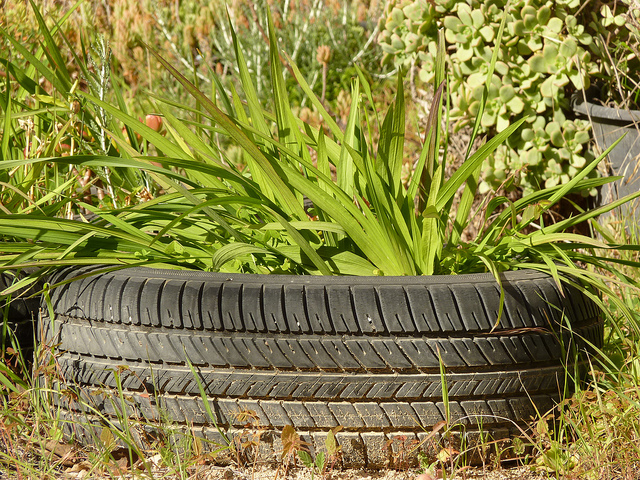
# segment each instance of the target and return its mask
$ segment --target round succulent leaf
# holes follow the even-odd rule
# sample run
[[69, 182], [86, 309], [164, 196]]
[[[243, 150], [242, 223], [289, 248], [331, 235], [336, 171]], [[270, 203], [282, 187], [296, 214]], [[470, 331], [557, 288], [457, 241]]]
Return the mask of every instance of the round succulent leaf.
[[565, 123], [567, 119], [562, 109], [555, 109], [553, 113], [553, 121], [560, 125]]
[[570, 151], [567, 148], [563, 147], [561, 148], [559, 148], [558, 153], [561, 159], [566, 160], [570, 160], [572, 155]]
[[526, 43], [532, 52], [536, 52], [543, 48], [544, 43], [543, 43], [542, 39], [538, 36], [532, 36]]
[[458, 6], [458, 11], [457, 13], [460, 20], [465, 26], [469, 27], [473, 27], [473, 20], [471, 14], [471, 8], [468, 4], [464, 3], [460, 3]]
[[625, 25], [626, 23], [626, 17], [623, 15], [616, 15], [614, 18], [614, 22], [616, 26], [621, 27]]
[[558, 59], [558, 49], [556, 45], [552, 44], [546, 44], [543, 49], [542, 55], [547, 65], [554, 65]]
[[547, 72], [547, 63], [542, 55], [536, 54], [529, 58], [528, 62], [527, 62], [532, 72], [545, 73]]
[[432, 82], [435, 76], [435, 68], [433, 64], [429, 66], [423, 64], [423, 65], [422, 69], [421, 67], [418, 74], [421, 81], [428, 84]]
[[564, 26], [563, 22], [560, 18], [556, 17], [552, 17], [549, 21], [546, 26], [547, 26], [547, 30], [551, 33], [556, 35], [559, 34], [562, 30]]
[[585, 79], [583, 75], [580, 71], [576, 70], [570, 70], [568, 73], [568, 77], [569, 79], [576, 89], [581, 90], [589, 86], [584, 84], [586, 84]]
[[521, 137], [525, 142], [529, 142], [534, 139], [535, 135], [534, 130], [531, 128], [524, 128], [521, 133]]
[[528, 14], [523, 16], [523, 21], [524, 25], [527, 30], [531, 30], [535, 28], [538, 24], [537, 17], [535, 14]]
[[558, 175], [562, 173], [562, 166], [553, 158], [548, 161], [548, 170], [549, 170], [553, 173]]
[[481, 57], [484, 51], [483, 46], [483, 40], [481, 36], [474, 36], [470, 34], [468, 36], [471, 40], [469, 45], [475, 49], [475, 55], [473, 56]]
[[543, 135], [547, 132], [544, 132], [545, 126], [547, 123], [547, 119], [543, 116], [538, 115], [532, 123], [532, 127], [536, 132], [537, 137], [538, 136]]
[[409, 19], [414, 22], [419, 22], [425, 17], [430, 17], [429, 12], [433, 7], [428, 3], [424, 4], [418, 1], [410, 3], [402, 9], [405, 17]]
[[474, 51], [470, 46], [462, 45], [458, 48], [458, 49], [455, 55], [459, 61], [464, 62], [468, 61], [469, 60], [473, 57]]
[[514, 98], [516, 94], [515, 90], [512, 85], [507, 85], [502, 86], [499, 91], [499, 95], [501, 100], [505, 103], [509, 102], [512, 98]]
[[576, 54], [578, 48], [577, 41], [571, 37], [565, 38], [560, 47], [559, 52], [564, 58], [569, 58]]
[[514, 96], [507, 104], [511, 112], [516, 115], [522, 113], [524, 109], [525, 103], [520, 97], [521, 96]]
[[533, 51], [529, 46], [527, 41], [523, 38], [522, 38], [518, 40], [517, 45], [517, 50], [519, 55], [523, 57], [529, 57], [533, 52]]
[[552, 188], [558, 185], [560, 179], [559, 176], [554, 176], [547, 178], [545, 181], [545, 188]]
[[569, 84], [570, 80], [567, 74], [564, 73], [560, 73], [560, 74], [553, 77], [553, 85], [556, 89], [556, 90], [560, 89]]
[[575, 35], [575, 37], [581, 44], [585, 46], [589, 46], [593, 44], [593, 38], [590, 34], [586, 33], [582, 33], [584, 34]]
[[495, 30], [490, 26], [486, 25], [486, 26], [479, 28], [479, 32], [485, 42], [489, 43], [493, 41], [495, 37]]
[[458, 35], [454, 30], [446, 29], [445, 32], [445, 38], [447, 43], [452, 44], [458, 43], [457, 35]]
[[542, 159], [542, 154], [535, 148], [533, 148], [524, 153], [524, 160], [526, 164], [534, 166], [538, 164]]
[[446, 29], [451, 30], [454, 32], [458, 32], [462, 25], [459, 18], [454, 16], [446, 16], [443, 20], [443, 24], [445, 28]]
[[567, 27], [570, 32], [572, 30], [579, 27], [577, 18], [573, 15], [567, 15], [564, 20]]
[[517, 45], [519, 41], [519, 37], [515, 36], [514, 37], [504, 42], [504, 45], [509, 48], [512, 48]]
[[[482, 195], [489, 194], [492, 190], [492, 188], [489, 182], [485, 180], [482, 180], [482, 181], [478, 187], [478, 192]], [[493, 176], [490, 172], [484, 171], [483, 171], [485, 178], [486, 176], [488, 181], [490, 179], [487, 177]]]
[[471, 13], [472, 24], [476, 29], [480, 29], [485, 22], [485, 19], [483, 14], [481, 10], [477, 9], [473, 9]]
[[549, 121], [544, 128], [545, 132], [548, 134], [550, 134], [557, 131], [561, 131], [561, 126], [559, 122], [553, 121]]
[[[486, 76], [485, 72], [476, 72], [472, 74], [467, 78], [467, 85], [473, 90], [473, 94], [474, 98], [479, 99], [481, 98], [481, 92], [485, 84]], [[480, 87], [480, 96], [477, 96], [476, 91]]]
[[537, 11], [536, 15], [538, 23], [538, 24], [542, 25], [546, 25], [549, 20], [551, 16], [551, 9], [547, 5], [543, 6]]
[[460, 64], [459, 65], [459, 71], [461, 75], [467, 77], [477, 71], [477, 69], [473, 67], [472, 62], [465, 62]]
[[399, 50], [404, 50], [405, 48], [405, 44], [401, 38], [400, 37], [400, 36], [394, 33], [391, 37], [391, 45], [394, 49]]
[[581, 145], [589, 142], [591, 137], [590, 138], [590, 134], [586, 131], [580, 130], [578, 131], [577, 131], [574, 139], [576, 143], [581, 144]]
[[566, 138], [570, 140], [573, 140], [577, 131], [577, 128], [574, 122], [570, 120], [565, 120], [562, 125], [562, 129], [564, 133]]
[[405, 18], [404, 12], [399, 8], [395, 7], [394, 7], [392, 11], [390, 16], [392, 20], [393, 23], [397, 26], [397, 25], [401, 25]]
[[508, 128], [510, 124], [510, 115], [506, 114], [501, 114], [497, 116], [496, 123], [496, 128], [497, 132], [501, 132]]
[[511, 36], [518, 35], [516, 28], [518, 21], [514, 21], [516, 22], [507, 22], [506, 27], [505, 25], [505, 30], [504, 34], [507, 34]]
[[[398, 50], [392, 47], [390, 44], [386, 43], [380, 43], [380, 46], [382, 50], [385, 54], [394, 55], [399, 52], [398, 51]], [[395, 58], [391, 58], [391, 60], [395, 60]]]
[[480, 102], [476, 100], [470, 103], [468, 109], [469, 114], [474, 117], [478, 114], [480, 106]]
[[556, 147], [560, 147], [564, 145], [565, 143], [563, 135], [561, 131], [560, 130], [556, 130], [551, 132], [550, 131], [550, 135], [551, 143]]
[[497, 113], [494, 111], [490, 111], [488, 108], [484, 113], [481, 120], [481, 125], [485, 128], [489, 128], [495, 125], [496, 123], [497, 117]]
[[421, 37], [415, 33], [409, 32], [405, 37], [405, 46], [406, 44], [405, 51], [407, 53], [411, 53], [415, 52], [420, 45]]
[[509, 67], [506, 63], [501, 61], [497, 61], [495, 65], [495, 72], [496, 72], [502, 76], [504, 76], [508, 75], [509, 71]]
[[488, 98], [491, 99], [495, 99], [499, 97], [499, 94], [500, 84], [496, 84], [492, 82], [488, 87]]
[[580, 155], [573, 154], [571, 161], [571, 165], [577, 169], [581, 169], [586, 166], [586, 158]]

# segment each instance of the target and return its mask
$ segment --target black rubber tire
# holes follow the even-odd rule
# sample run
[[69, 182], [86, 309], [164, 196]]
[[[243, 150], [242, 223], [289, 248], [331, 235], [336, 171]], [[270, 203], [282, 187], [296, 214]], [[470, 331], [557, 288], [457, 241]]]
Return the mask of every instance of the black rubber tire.
[[[277, 432], [290, 423], [319, 449], [321, 437], [331, 428], [341, 424], [345, 466], [384, 467], [387, 440], [400, 437], [419, 438], [447, 417], [440, 371], [440, 360], [446, 372], [450, 421], [461, 425], [468, 440], [479, 432], [497, 439], [553, 406], [567, 388], [565, 366], [580, 369], [575, 352], [602, 346], [603, 320], [595, 304], [577, 289], [567, 287], [563, 297], [551, 277], [532, 271], [504, 273], [505, 305], [501, 322], [496, 327], [500, 289], [490, 274], [437, 277], [331, 277], [236, 275], [134, 268], [86, 277], [54, 289], [51, 298], [55, 318], [41, 317], [46, 342], [58, 345], [60, 373], [67, 384], [81, 386], [79, 401], [60, 394], [53, 399], [67, 416], [82, 415], [89, 424], [70, 423], [67, 431], [83, 441], [91, 441], [91, 425], [98, 423], [97, 411], [118, 423], [123, 413], [156, 422], [161, 415], [211, 441], [219, 436], [208, 415], [189, 363], [195, 368], [220, 428], [239, 428], [246, 422], [232, 413], [250, 409], [271, 435], [272, 449], [277, 449]], [[53, 284], [92, 272], [93, 267], [63, 269], [49, 280]], [[127, 411], [118, 413], [122, 403], [113, 401], [115, 392], [122, 390]]]
[[[42, 286], [41, 281], [25, 290], [14, 292], [7, 306], [7, 300], [0, 301], [0, 349], [12, 346], [15, 340], [26, 359], [34, 348], [34, 327], [41, 301], [40, 296], [33, 296]], [[23, 278], [28, 274], [22, 271], [18, 275], [14, 272], [6, 271], [0, 273], [0, 292], [13, 284], [18, 279]]]

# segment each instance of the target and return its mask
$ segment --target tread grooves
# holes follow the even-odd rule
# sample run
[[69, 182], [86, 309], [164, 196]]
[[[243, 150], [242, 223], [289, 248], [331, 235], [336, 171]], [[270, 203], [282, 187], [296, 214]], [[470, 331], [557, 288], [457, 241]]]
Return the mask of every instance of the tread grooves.
[[409, 296], [407, 291], [405, 287], [403, 287], [402, 290], [407, 308], [408, 316], [409, 314], [409, 319], [411, 322], [413, 326], [413, 328], [412, 332], [417, 332], [419, 331], [417, 322], [414, 317], [413, 313], [413, 309], [411, 307]]
[[331, 330], [326, 332], [328, 334], [334, 334], [337, 332], [335, 324], [333, 320], [332, 308], [329, 299], [329, 293], [326, 287], [327, 286], [323, 286], [323, 291], [326, 308], [327, 318], [328, 322], [330, 326]]
[[142, 293], [144, 289], [147, 284], [147, 280], [145, 278], [145, 280], [142, 284], [138, 290], [138, 294], [136, 300], [137, 321], [136, 323], [137, 325], [141, 325], [143, 324], [142, 319], [142, 310], [141, 312], [142, 304]]
[[[517, 423], [551, 407], [563, 391], [573, 387], [564, 374], [562, 345], [573, 341], [580, 351], [589, 350], [587, 342], [602, 346], [604, 319], [590, 299], [573, 287], [563, 299], [551, 278], [528, 272], [505, 273], [505, 305], [500, 327], [492, 332], [497, 306], [497, 283], [490, 276], [451, 278], [333, 278], [229, 275], [137, 269], [105, 273], [54, 291], [55, 319], [52, 323], [45, 310], [40, 318], [45, 343], [60, 339], [58, 362], [63, 381], [115, 422], [119, 402], [112, 402], [118, 386], [113, 371], [118, 368], [126, 405], [125, 412], [158, 422], [162, 405], [177, 430], [190, 426], [202, 436], [214, 435], [196, 379], [201, 379], [207, 398], [224, 429], [242, 428], [234, 413], [245, 408], [255, 410], [265, 430], [264, 440], [278, 442], [283, 425], [293, 424], [302, 437], [322, 445], [328, 429], [341, 424], [344, 428], [337, 436], [347, 462], [356, 461], [384, 466], [384, 457], [403, 446], [386, 442], [422, 439], [444, 416], [439, 357], [444, 361], [452, 419], [460, 421], [468, 431], [508, 432]], [[66, 416], [83, 415], [81, 402], [68, 401], [62, 392], [53, 394]], [[585, 356], [568, 357], [580, 377], [588, 372]], [[58, 282], [73, 278], [81, 269], [65, 268], [54, 275]], [[575, 335], [569, 333], [566, 322], [546, 303], [550, 301], [563, 308]], [[186, 358], [198, 367], [194, 378]]]
[[[204, 317], [204, 313], [202, 309], [205, 285], [204, 281], [200, 286], [198, 290], [197, 297], [197, 312], [199, 321], [199, 325], [197, 330], [204, 330], [205, 328], [204, 321], [205, 323]], [[193, 324], [195, 325], [195, 321]]]

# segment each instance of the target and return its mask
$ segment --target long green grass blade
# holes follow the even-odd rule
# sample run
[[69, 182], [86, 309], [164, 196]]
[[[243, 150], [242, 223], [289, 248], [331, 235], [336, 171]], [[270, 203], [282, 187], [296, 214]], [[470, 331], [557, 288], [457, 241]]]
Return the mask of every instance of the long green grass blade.
[[287, 56], [288, 63], [291, 67], [298, 84], [320, 114], [323, 120], [333, 135], [335, 140], [342, 142], [343, 140], [343, 132], [321, 102], [313, 92], [311, 88], [295, 63]]
[[254, 159], [263, 172], [264, 177], [271, 182], [272, 188], [282, 207], [289, 214], [298, 219], [306, 218], [306, 214], [300, 202], [282, 179], [280, 168], [274, 161], [270, 161], [254, 142], [249, 139], [244, 132], [207, 97], [169, 63], [154, 51], [150, 50], [158, 60], [185, 88], [189, 93], [200, 101], [202, 105], [214, 119], [216, 123]]
[[55, 89], [65, 95], [69, 92], [57, 77], [56, 74], [35, 56], [19, 42], [8, 33], [5, 29], [0, 26], [0, 35], [4, 36], [9, 41], [19, 54], [23, 56], [31, 65], [39, 73], [51, 83]]
[[252, 76], [248, 68], [239, 40], [229, 17], [229, 26], [232, 37], [234, 50], [236, 57], [236, 65], [238, 69], [244, 95], [246, 99], [251, 119], [254, 127], [265, 135], [270, 135], [271, 132], [262, 112], [262, 107], [257, 93], [254, 86]]
[[3, 102], [1, 106], [4, 113], [3, 122], [2, 137], [0, 145], [0, 152], [1, 156], [0, 160], [7, 160], [11, 158], [9, 147], [9, 142], [12, 136], [11, 127], [12, 112], [11, 111], [12, 107], [11, 96], [11, 85], [8, 76], [5, 80], [5, 89]]
[[[7, 72], [9, 74], [17, 81], [24, 91], [20, 93], [18, 98], [20, 98], [27, 94], [31, 95], [35, 95], [37, 90], [38, 84], [29, 77], [24, 71], [14, 64], [3, 58], [0, 58], [0, 64], [4, 65]], [[7, 80], [10, 78], [7, 76]]]
[[[260, 187], [263, 194], [273, 202], [275, 200], [275, 196], [270, 184], [264, 177], [262, 171], [249, 153], [245, 150], [243, 150], [243, 157], [249, 169], [252, 178]], [[232, 98], [235, 109], [236, 117], [243, 131], [250, 140], [255, 140], [252, 129], [245, 127], [250, 125], [250, 121], [244, 109], [244, 107], [233, 85], [231, 84]], [[272, 137], [264, 135], [263, 139], [269, 139]]]
[[454, 245], [458, 244], [465, 227], [469, 222], [469, 217], [473, 203], [475, 199], [478, 186], [479, 177], [481, 173], [482, 165], [478, 165], [472, 175], [468, 178], [457, 209], [452, 231], [447, 243]]
[[471, 151], [479, 130], [484, 113], [488, 96], [489, 86], [491, 85], [495, 68], [502, 45], [502, 39], [507, 17], [509, 6], [511, 0], [508, 0], [504, 8], [504, 11], [494, 45], [492, 56], [487, 73], [485, 84], [482, 93], [482, 98], [479, 104], [479, 109], [477, 113], [466, 153], [465, 160], [471, 155]]
[[71, 77], [66, 67], [66, 63], [45, 22], [38, 8], [33, 0], [29, 0], [30, 3], [40, 28], [40, 33], [44, 34], [45, 44], [46, 44], [48, 53], [53, 60], [52, 64], [53, 70], [56, 75], [65, 88], [64, 92], [68, 92], [71, 86]]
[[355, 183], [355, 169], [352, 158], [347, 148], [347, 145], [358, 152], [358, 135], [356, 131], [360, 123], [360, 117], [359, 113], [360, 105], [360, 96], [359, 81], [355, 78], [352, 82], [350, 111], [343, 139], [339, 162], [336, 166], [337, 170], [337, 186], [348, 195], [353, 195]]
[[397, 91], [395, 100], [393, 104], [389, 109], [380, 133], [380, 142], [378, 148], [378, 171], [382, 177], [386, 180], [396, 201], [400, 204], [402, 185], [401, 176], [403, 161], [405, 122], [405, 103], [402, 76], [398, 75]]
[[445, 183], [439, 192], [435, 205], [438, 210], [442, 209], [453, 197], [460, 186], [474, 173], [478, 166], [482, 164], [490, 154], [527, 120], [523, 118], [514, 123], [491, 139], [473, 154]]
[[434, 171], [434, 153], [433, 144], [436, 130], [440, 127], [437, 124], [438, 117], [436, 110], [441, 105], [445, 84], [441, 83], [435, 93], [427, 120], [425, 139], [418, 162], [413, 170], [411, 179], [409, 184], [407, 196], [411, 203], [419, 194], [416, 210], [422, 213], [427, 203], [427, 195], [430, 190]]
[[270, 212], [283, 227], [292, 238], [297, 246], [298, 245], [320, 272], [323, 275], [332, 275], [332, 272], [315, 250], [298, 230], [286, 221], [286, 219], [273, 210], [267, 208]]

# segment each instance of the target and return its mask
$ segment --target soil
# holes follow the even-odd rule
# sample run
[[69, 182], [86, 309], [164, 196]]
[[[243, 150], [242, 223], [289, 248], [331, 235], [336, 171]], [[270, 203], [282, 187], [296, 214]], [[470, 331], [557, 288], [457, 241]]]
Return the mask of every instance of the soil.
[[[357, 469], [351, 469], [339, 471], [332, 471], [322, 476], [318, 475], [312, 475], [309, 469], [296, 467], [287, 470], [266, 466], [254, 468], [238, 468], [207, 465], [187, 468], [187, 476], [172, 473], [162, 468], [156, 468], [152, 469], [153, 478], [175, 480], [187, 478], [194, 480], [437, 480], [445, 478], [451, 480], [471, 480], [475, 479], [494, 480], [545, 480], [551, 478], [547, 474], [533, 472], [530, 467], [521, 467], [492, 469], [479, 467], [465, 467], [452, 472], [447, 470], [444, 474], [440, 471], [434, 472], [436, 476], [426, 473], [420, 474], [414, 469], [400, 471], [388, 469], [376, 471]], [[59, 479], [82, 479], [105, 480], [115, 478], [130, 480], [150, 478], [148, 475], [127, 473], [97, 475], [87, 470], [86, 462], [83, 466], [68, 469], [60, 475]], [[0, 471], [0, 480], [5, 478]]]

